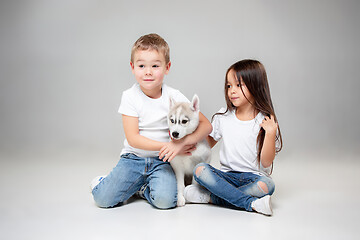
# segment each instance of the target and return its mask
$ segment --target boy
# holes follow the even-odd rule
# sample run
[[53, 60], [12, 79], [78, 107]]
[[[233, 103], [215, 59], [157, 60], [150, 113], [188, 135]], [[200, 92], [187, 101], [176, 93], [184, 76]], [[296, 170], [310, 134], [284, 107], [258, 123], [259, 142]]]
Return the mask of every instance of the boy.
[[112, 207], [124, 202], [137, 192], [156, 208], [161, 209], [167, 209], [175, 207], [177, 202], [177, 188], [176, 179], [169, 162], [178, 154], [190, 154], [195, 147], [196, 143], [205, 138], [213, 130], [210, 123], [200, 112], [200, 122], [196, 131], [182, 140], [169, 142], [169, 136], [167, 122], [167, 116], [169, 108], [169, 96], [178, 101], [189, 101], [181, 92], [163, 84], [163, 77], [168, 74], [171, 64], [169, 54], [169, 48], [165, 40], [156, 34], [149, 34], [139, 38], [134, 44], [131, 54], [130, 66], [137, 82], [129, 89], [123, 92], [119, 111], [122, 115], [123, 125], [126, 138], [121, 154], [121, 158], [116, 167], [105, 178], [99, 177], [93, 180], [92, 191], [96, 204], [101, 207]]

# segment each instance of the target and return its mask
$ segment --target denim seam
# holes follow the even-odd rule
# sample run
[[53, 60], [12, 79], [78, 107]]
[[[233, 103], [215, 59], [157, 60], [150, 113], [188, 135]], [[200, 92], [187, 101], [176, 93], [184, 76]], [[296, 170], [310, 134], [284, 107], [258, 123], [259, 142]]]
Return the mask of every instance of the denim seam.
[[244, 187], [249, 186], [247, 185], [253, 184], [257, 182], [258, 182], [259, 178], [258, 177], [253, 181], [254, 180], [249, 180], [247, 184], [242, 185], [236, 188], [239, 188], [237, 189]]
[[[142, 176], [140, 177], [135, 181], [131, 184], [125, 192], [127, 192], [128, 194], [129, 190], [130, 189], [135, 185], [140, 182], [141, 178], [145, 178]], [[122, 202], [127, 201], [125, 200], [121, 201], [119, 202]], [[134, 195], [136, 193], [135, 191]], [[130, 198], [132, 195], [129, 197]]]
[[[251, 180], [250, 182], [239, 187], [235, 187], [238, 189], [241, 187], [246, 186], [247, 186], [256, 182], [257, 180], [258, 182], [259, 177], [256, 177], [256, 180], [254, 181]], [[215, 171], [214, 170], [213, 168], [210, 168], [211, 171], [219, 177], [221, 177], [223, 179], [229, 184], [233, 186], [232, 184], [227, 181], [227, 180], [222, 177]], [[227, 176], [230, 178], [235, 181], [242, 182], [246, 182], [241, 180], [242, 179], [235, 178], [232, 176]], [[239, 190], [239, 191], [244, 192], [240, 190]]]
[[[224, 180], [225, 180], [225, 182], [229, 185], [234, 186], [230, 183], [216, 172], [211, 166], [210, 169], [210, 170], [220, 178]], [[251, 203], [249, 203], [249, 206], [247, 208], [245, 207], [246, 210], [251, 211], [252, 211]], [[242, 191], [237, 187], [236, 188], [237, 190], [242, 193], [249, 196], [254, 197], [250, 195], [245, 193]], [[229, 200], [223, 198], [223, 197], [217, 196], [229, 202], [230, 204]], [[233, 179], [235, 178], [229, 177]], [[235, 180], [237, 180], [236, 178]]]
[[[210, 168], [210, 170], [220, 178], [224, 180], [225, 180], [226, 184], [233, 186], [232, 187], [234, 186], [230, 183], [216, 172], [215, 173], [214, 169]], [[248, 195], [248, 194], [245, 193], [236, 187], [237, 190], [244, 194]], [[223, 199], [225, 198], [221, 197], [219, 197]], [[225, 200], [229, 202], [226, 198]], [[250, 196], [253, 197], [250, 195], [248, 196]], [[251, 203], [250, 204], [251, 206]]]

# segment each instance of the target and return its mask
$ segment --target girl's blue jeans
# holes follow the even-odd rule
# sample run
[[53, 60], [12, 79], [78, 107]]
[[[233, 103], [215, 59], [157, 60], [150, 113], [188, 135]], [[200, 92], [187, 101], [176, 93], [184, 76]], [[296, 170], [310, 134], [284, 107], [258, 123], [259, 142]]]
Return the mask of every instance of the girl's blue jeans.
[[147, 186], [144, 192], [144, 196], [151, 205], [160, 209], [167, 209], [176, 207], [177, 199], [177, 187], [175, 175], [169, 163], [154, 157], [148, 158], [142, 158], [129, 153], [122, 155], [120, 160], [114, 169], [93, 189], [92, 193], [97, 206], [106, 208], [113, 207], [127, 200], [138, 191], [143, 185]]
[[[261, 176], [247, 172], [224, 172], [217, 169], [206, 163], [199, 163], [194, 170], [194, 177], [197, 182], [208, 190], [210, 193], [211, 203], [232, 208], [241, 208], [248, 211], [252, 211], [251, 203], [257, 199], [267, 195], [272, 195], [275, 189], [275, 185], [272, 179], [265, 176]], [[264, 191], [264, 187], [262, 188], [264, 182], [265, 183], [268, 191]], [[260, 185], [259, 182], [263, 182]]]

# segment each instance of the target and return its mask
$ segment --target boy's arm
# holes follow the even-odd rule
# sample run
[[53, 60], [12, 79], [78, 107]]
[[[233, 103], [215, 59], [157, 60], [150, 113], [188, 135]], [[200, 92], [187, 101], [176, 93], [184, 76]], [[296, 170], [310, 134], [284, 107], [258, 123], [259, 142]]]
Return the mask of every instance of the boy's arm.
[[139, 132], [139, 126], [138, 117], [134, 117], [125, 115], [122, 115], [123, 126], [126, 138], [130, 146], [140, 149], [151, 151], [158, 151], [163, 147], [165, 143], [156, 141], [145, 137], [140, 135]]
[[176, 149], [177, 154], [181, 154], [190, 155], [190, 152], [194, 150], [196, 146], [190, 145], [181, 145], [180, 142], [178, 143], [161, 142], [150, 139], [139, 134], [138, 117], [134, 117], [125, 115], [123, 114], [122, 116], [124, 132], [129, 145], [135, 148], [151, 151], [160, 151], [160, 149], [166, 145], [170, 145], [177, 148]]
[[[177, 155], [183, 151], [183, 153], [185, 148], [189, 148], [194, 145], [200, 141], [204, 139], [210, 134], [212, 130], [212, 126], [211, 124], [205, 116], [200, 112], [199, 113], [199, 124], [197, 128], [193, 133], [188, 135], [184, 138], [180, 140], [172, 141], [170, 142], [165, 144], [161, 149], [159, 154], [159, 158], [164, 160], [162, 161], [170, 161]], [[189, 149], [188, 152], [190, 152]]]

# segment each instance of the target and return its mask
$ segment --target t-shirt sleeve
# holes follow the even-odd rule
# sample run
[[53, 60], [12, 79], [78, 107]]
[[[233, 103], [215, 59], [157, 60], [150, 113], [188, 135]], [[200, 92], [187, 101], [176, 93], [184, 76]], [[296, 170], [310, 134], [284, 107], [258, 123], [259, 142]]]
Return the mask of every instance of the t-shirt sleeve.
[[186, 98], [186, 96], [182, 94], [179, 90], [175, 90], [170, 94], [173, 99], [177, 102], [190, 102], [188, 98]]
[[135, 99], [132, 99], [131, 96], [130, 92], [127, 91], [123, 92], [123, 93], [120, 105], [118, 112], [121, 114], [129, 116], [138, 117], [138, 112], [136, 109], [135, 103]]
[[210, 132], [210, 136], [216, 141], [219, 141], [222, 137], [220, 125], [220, 117], [219, 115], [215, 115], [213, 119], [212, 124], [213, 129], [211, 133]]

